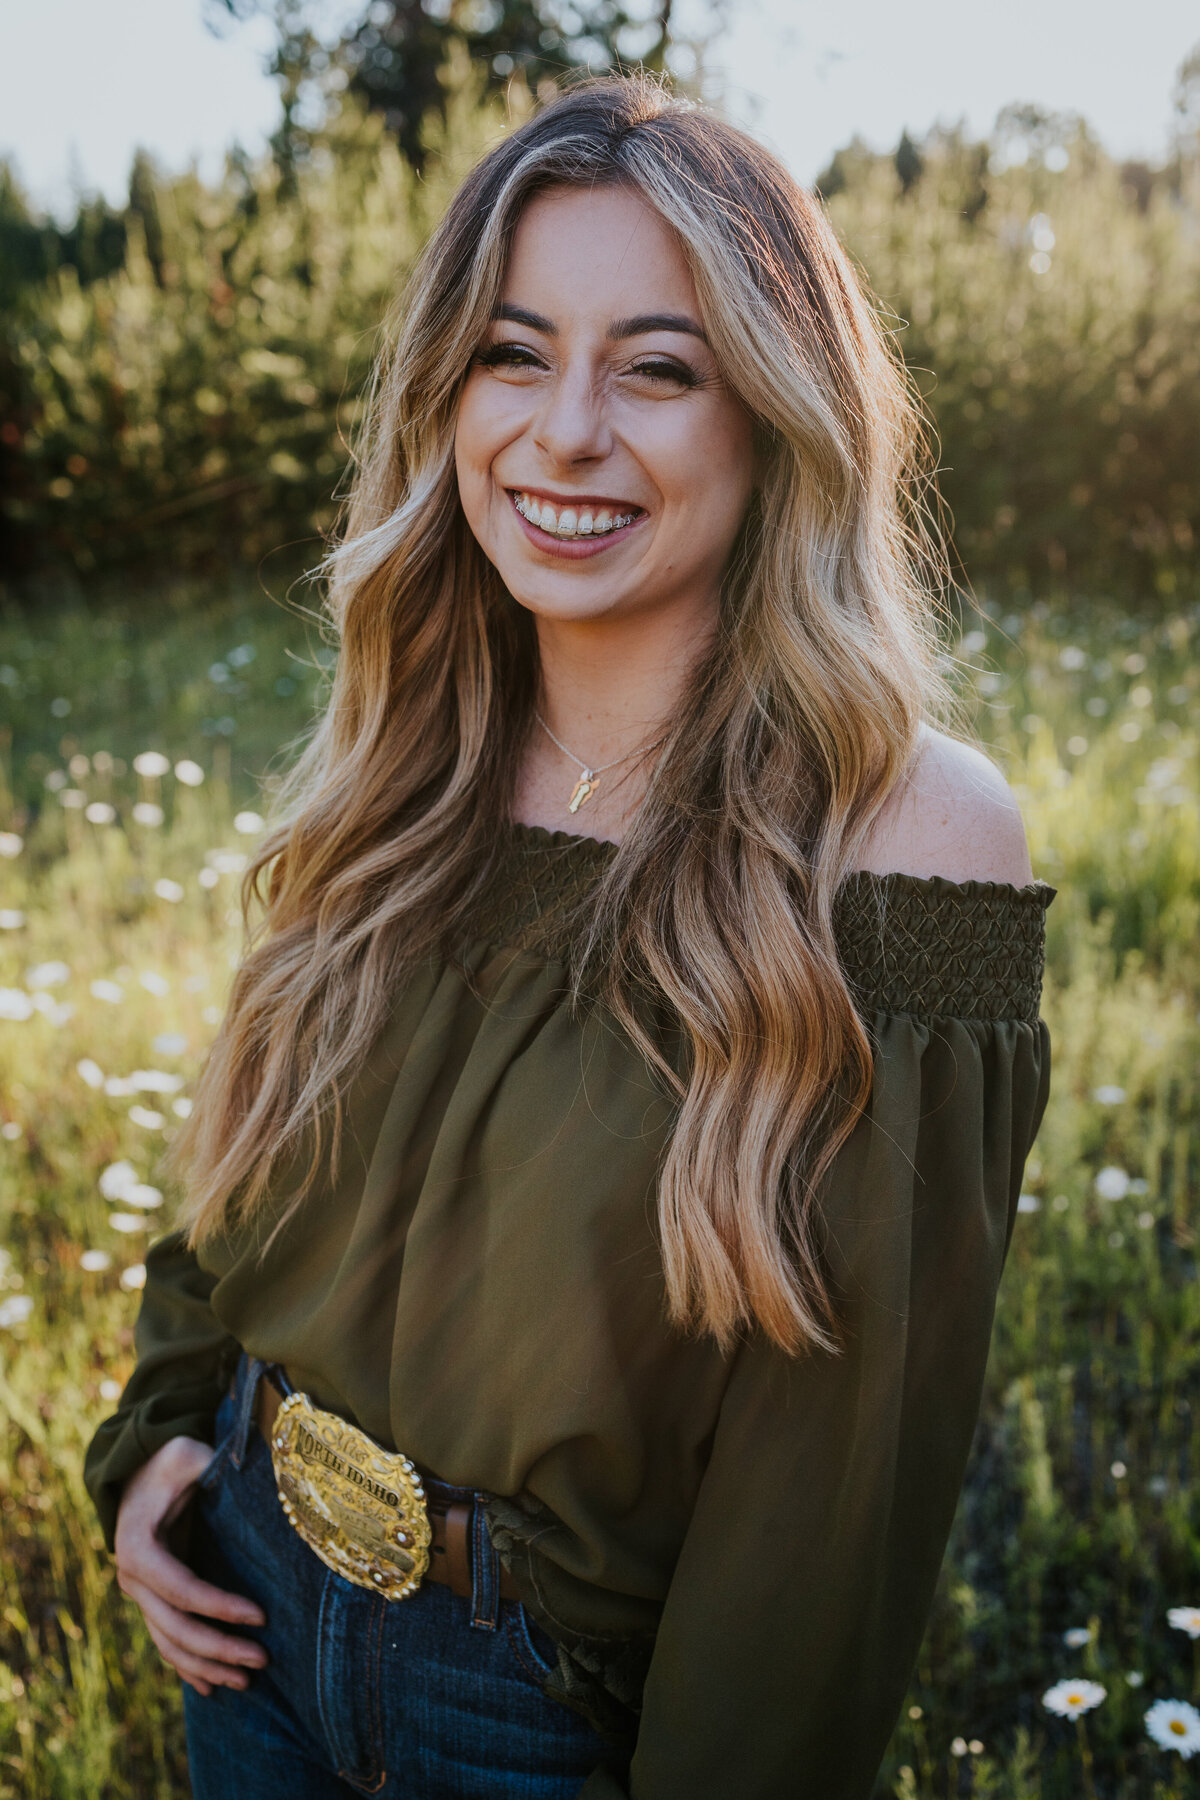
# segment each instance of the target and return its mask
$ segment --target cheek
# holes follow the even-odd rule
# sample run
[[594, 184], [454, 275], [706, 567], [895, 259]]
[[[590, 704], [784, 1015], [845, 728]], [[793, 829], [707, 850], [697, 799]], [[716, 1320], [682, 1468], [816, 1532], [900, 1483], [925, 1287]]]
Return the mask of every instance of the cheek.
[[722, 539], [731, 539], [745, 514], [753, 484], [754, 461], [752, 424], [741, 412], [721, 410], [705, 417], [681, 419], [671, 433], [671, 442], [658, 445], [659, 486], [693, 543], [709, 546]]

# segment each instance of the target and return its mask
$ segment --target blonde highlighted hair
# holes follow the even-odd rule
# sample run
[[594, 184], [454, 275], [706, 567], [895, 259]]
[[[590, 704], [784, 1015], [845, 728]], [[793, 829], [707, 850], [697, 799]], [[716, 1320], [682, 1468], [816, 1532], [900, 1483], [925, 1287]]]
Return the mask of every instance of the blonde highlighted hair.
[[[304, 1148], [308, 1170], [290, 1206], [336, 1157], [345, 1089], [386, 1020], [397, 985], [417, 963], [456, 944], [494, 864], [538, 689], [537, 635], [470, 533], [458, 499], [453, 450], [458, 394], [497, 303], [513, 231], [530, 196], [551, 186], [624, 184], [676, 231], [692, 271], [706, 331], [724, 380], [755, 419], [761, 478], [725, 573], [718, 639], [689, 684], [632, 827], [608, 866], [573, 971], [579, 996], [604, 1004], [676, 1095], [675, 1121], [657, 1187], [668, 1316], [727, 1345], [754, 1326], [789, 1352], [836, 1344], [836, 1318], [822, 1270], [819, 1185], [869, 1091], [872, 1051], [838, 963], [833, 901], [883, 804], [912, 761], [919, 725], [941, 700], [931, 620], [943, 555], [929, 516], [920, 417], [898, 358], [819, 204], [753, 139], [645, 77], [609, 77], [566, 91], [487, 154], [460, 187], [410, 279], [394, 344], [377, 369], [368, 428], [340, 539], [327, 564], [328, 609], [341, 645], [327, 710], [283, 790], [279, 819], [249, 873], [245, 898], [261, 897], [266, 917], [241, 966], [176, 1159], [189, 1176], [185, 1215], [194, 1244], [252, 1218], [285, 1160]], [[674, 1024], [685, 1054], [676, 1069], [645, 1022], [647, 989]]]

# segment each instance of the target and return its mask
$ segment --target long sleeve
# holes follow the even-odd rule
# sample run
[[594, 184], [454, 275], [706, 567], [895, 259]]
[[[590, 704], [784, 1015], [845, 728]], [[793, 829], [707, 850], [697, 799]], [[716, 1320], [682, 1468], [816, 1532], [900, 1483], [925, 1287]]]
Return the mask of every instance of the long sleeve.
[[[977, 1421], [998, 1281], [1012, 1231], [1022, 1170], [1048, 1091], [1048, 1037], [1040, 1022], [876, 1019], [877, 1075], [870, 1111], [840, 1156], [826, 1205], [828, 1252], [845, 1331], [842, 1353], [789, 1360], [756, 1336], [740, 1348], [724, 1395], [710, 1461], [667, 1597], [647, 1680], [629, 1791], [640, 1800], [867, 1800], [915, 1664]], [[599, 1769], [584, 1786], [580, 1800], [617, 1800], [626, 1790]]]
[[209, 1302], [215, 1278], [203, 1272], [178, 1231], [158, 1240], [147, 1254], [145, 1287], [135, 1333], [138, 1361], [115, 1414], [101, 1424], [85, 1454], [84, 1480], [98, 1513], [108, 1546], [111, 1550], [123, 1484], [171, 1437], [185, 1435], [211, 1441], [216, 1410], [238, 1354], [238, 1344], [217, 1322]]

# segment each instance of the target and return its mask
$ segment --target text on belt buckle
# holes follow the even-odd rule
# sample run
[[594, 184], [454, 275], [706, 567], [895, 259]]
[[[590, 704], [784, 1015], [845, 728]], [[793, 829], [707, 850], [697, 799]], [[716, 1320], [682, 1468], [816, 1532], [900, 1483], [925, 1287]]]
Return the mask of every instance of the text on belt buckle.
[[291, 1525], [327, 1567], [354, 1583], [395, 1600], [414, 1593], [429, 1565], [432, 1532], [422, 1485], [413, 1463], [402, 1454], [385, 1451], [363, 1432], [335, 1414], [316, 1408], [304, 1393], [294, 1392], [281, 1403], [271, 1429], [271, 1453], [281, 1505]]

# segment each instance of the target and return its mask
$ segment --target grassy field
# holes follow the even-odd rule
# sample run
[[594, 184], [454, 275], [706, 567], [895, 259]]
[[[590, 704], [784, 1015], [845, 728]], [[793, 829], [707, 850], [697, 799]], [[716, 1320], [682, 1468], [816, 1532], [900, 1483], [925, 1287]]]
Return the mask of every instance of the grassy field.
[[[1046, 1011], [1055, 1042], [1054, 1095], [1034, 1157], [1004, 1286], [976, 1453], [917, 1676], [879, 1791], [916, 1800], [971, 1794], [1003, 1800], [1182, 1800], [1200, 1765], [1151, 1741], [1144, 1717], [1154, 1701], [1200, 1702], [1200, 1637], [1168, 1621], [1169, 1609], [1200, 1606], [1200, 1295], [1196, 1275], [1200, 964], [1200, 811], [1197, 807], [1200, 610], [1143, 622], [1103, 608], [1065, 605], [976, 620], [956, 647], [969, 708], [1025, 804], [1037, 873], [1061, 890], [1050, 912]], [[0, 1452], [0, 1797], [95, 1800], [187, 1794], [177, 1690], [116, 1588], [80, 1483], [82, 1448], [129, 1373], [144, 1247], [170, 1213], [156, 1171], [216, 1021], [237, 944], [237, 875], [264, 810], [258, 780], [311, 717], [328, 653], [306, 619], [255, 594], [218, 602], [181, 589], [140, 608], [0, 615], [0, 719], [12, 723], [0, 765], [0, 1408], [13, 1421]], [[1055, 1715], [1042, 1697], [1065, 1677], [1098, 1683], [1105, 1695], [1077, 1720]]]

